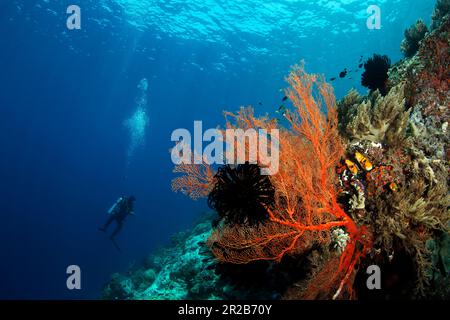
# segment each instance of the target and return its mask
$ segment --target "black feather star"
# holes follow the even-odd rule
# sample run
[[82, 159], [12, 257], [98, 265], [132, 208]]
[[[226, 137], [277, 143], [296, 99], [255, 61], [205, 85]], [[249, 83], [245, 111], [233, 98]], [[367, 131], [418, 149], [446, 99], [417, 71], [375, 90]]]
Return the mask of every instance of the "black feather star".
[[388, 71], [391, 65], [391, 61], [388, 56], [384, 55], [374, 54], [373, 58], [369, 58], [364, 64], [365, 71], [362, 75], [362, 80], [361, 84], [366, 87], [373, 91], [378, 89], [382, 95], [386, 95], [386, 85], [388, 78]]
[[234, 167], [227, 165], [220, 167], [215, 177], [217, 182], [208, 197], [208, 205], [218, 213], [220, 220], [228, 224], [256, 224], [268, 218], [267, 208], [272, 207], [274, 200], [274, 188], [268, 176], [261, 175], [259, 166], [255, 164], [251, 164], [247, 163], [241, 164]]

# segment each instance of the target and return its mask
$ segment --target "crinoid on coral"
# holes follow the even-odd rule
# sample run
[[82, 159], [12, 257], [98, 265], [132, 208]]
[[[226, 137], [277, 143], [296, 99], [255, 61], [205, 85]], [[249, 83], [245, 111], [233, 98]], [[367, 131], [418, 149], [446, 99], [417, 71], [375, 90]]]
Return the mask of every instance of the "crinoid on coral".
[[208, 196], [208, 205], [217, 212], [221, 220], [228, 224], [254, 224], [262, 221], [268, 218], [267, 208], [271, 208], [274, 200], [274, 188], [268, 176], [261, 175], [260, 170], [260, 166], [246, 162], [233, 167], [228, 164], [219, 168], [215, 176], [215, 182], [214, 187]]
[[408, 58], [414, 56], [417, 52], [419, 48], [419, 43], [425, 36], [428, 31], [427, 27], [423, 21], [419, 19], [416, 23], [406, 30], [404, 34], [405, 38], [401, 44], [401, 51], [403, 52], [404, 56]]
[[447, 15], [450, 14], [450, 0], [437, 0], [435, 8], [432, 16], [432, 20], [431, 29], [433, 30], [439, 27], [443, 18]]
[[[285, 299], [372, 298], [435, 297], [438, 286], [450, 281], [447, 268], [442, 266], [442, 239], [448, 237], [450, 198], [448, 194], [449, 122], [449, 78], [450, 16], [442, 18], [438, 28], [427, 34], [419, 44], [418, 53], [411, 58], [404, 59], [391, 68], [387, 83], [388, 59], [380, 56], [372, 58], [364, 75], [368, 80], [377, 60], [383, 65], [382, 89], [373, 86], [369, 94], [362, 96], [354, 90], [336, 105], [331, 87], [318, 76], [306, 74], [303, 67], [295, 67], [288, 78], [290, 88], [286, 93], [294, 106], [284, 114], [288, 127], [284, 128], [267, 117], [256, 117], [251, 109], [241, 109], [237, 114], [225, 113], [235, 121], [227, 123], [227, 128], [243, 128], [280, 129], [280, 166], [278, 172], [268, 178], [274, 189], [274, 198], [271, 205], [262, 205], [267, 212], [267, 218], [256, 224], [244, 224], [222, 223], [214, 227], [207, 244], [220, 265], [251, 265], [267, 260], [279, 266], [286, 258], [295, 260], [302, 277], [290, 278], [292, 285], [279, 294]], [[194, 170], [183, 170], [192, 178], [180, 177], [176, 186], [192, 195], [206, 196], [213, 190], [215, 181], [205, 168]], [[382, 291], [368, 290], [364, 283], [367, 279], [366, 267], [376, 264], [382, 269]]]
[[389, 57], [385, 55], [374, 54], [374, 56], [370, 58], [364, 63], [364, 67], [365, 71], [363, 72], [361, 82], [362, 86], [366, 87], [373, 91], [378, 89], [382, 95], [385, 95], [387, 90], [386, 86], [388, 78], [388, 72], [391, 65], [391, 61]]
[[[358, 263], [370, 248], [370, 235], [365, 227], [356, 225], [350, 216], [346, 214], [337, 201], [336, 179], [335, 168], [344, 153], [343, 145], [338, 133], [336, 103], [332, 88], [320, 76], [307, 74], [302, 65], [293, 68], [287, 80], [291, 87], [286, 92], [295, 109], [286, 111], [286, 119], [289, 124], [289, 129], [280, 128], [280, 167], [277, 173], [269, 177], [274, 189], [274, 200], [272, 206], [264, 205], [269, 217], [261, 223], [253, 225], [243, 224], [220, 224], [213, 232], [207, 243], [220, 263], [246, 264], [258, 261], [271, 261], [280, 262], [284, 257], [303, 255], [313, 248], [334, 248], [330, 254], [332, 262], [320, 260], [320, 266], [317, 267], [321, 285], [306, 285], [303, 292], [300, 288], [294, 290], [297, 297], [316, 298], [323, 296], [330, 298], [352, 297], [352, 283]], [[235, 127], [254, 125], [267, 130], [278, 124], [266, 117], [256, 118], [252, 111], [242, 110], [236, 114], [228, 114], [236, 120]], [[342, 229], [347, 236], [336, 246], [332, 247], [332, 233], [337, 228]]]

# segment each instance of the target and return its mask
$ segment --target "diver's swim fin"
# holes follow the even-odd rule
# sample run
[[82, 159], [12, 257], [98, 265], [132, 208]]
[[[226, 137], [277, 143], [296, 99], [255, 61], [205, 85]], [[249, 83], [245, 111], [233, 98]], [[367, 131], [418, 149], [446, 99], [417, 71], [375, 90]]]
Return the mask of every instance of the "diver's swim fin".
[[115, 238], [110, 237], [110, 239], [112, 242], [115, 248], [120, 252], [122, 250], [120, 248], [114, 239]]

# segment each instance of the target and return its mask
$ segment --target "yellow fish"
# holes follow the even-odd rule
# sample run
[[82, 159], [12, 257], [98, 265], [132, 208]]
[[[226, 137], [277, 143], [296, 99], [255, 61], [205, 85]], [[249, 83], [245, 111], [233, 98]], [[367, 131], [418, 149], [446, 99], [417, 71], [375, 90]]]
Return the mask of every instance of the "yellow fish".
[[355, 175], [358, 173], [358, 169], [355, 163], [354, 164], [351, 160], [347, 159], [346, 158], [345, 163], [352, 174]]
[[394, 182], [392, 182], [389, 184], [389, 188], [394, 192], [396, 192], [398, 189], [398, 185]]
[[359, 152], [355, 152], [355, 157], [356, 159], [363, 168], [367, 171], [369, 171], [373, 169], [373, 166], [371, 162], [364, 156], [360, 153]]

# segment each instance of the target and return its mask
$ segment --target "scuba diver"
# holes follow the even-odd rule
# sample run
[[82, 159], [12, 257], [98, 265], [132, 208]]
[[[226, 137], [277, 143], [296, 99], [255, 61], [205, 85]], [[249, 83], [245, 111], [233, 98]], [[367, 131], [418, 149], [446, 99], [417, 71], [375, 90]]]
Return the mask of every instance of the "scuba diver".
[[105, 232], [110, 224], [114, 221], [116, 221], [116, 227], [110, 236], [110, 238], [116, 248], [120, 251], [120, 249], [115, 241], [115, 237], [122, 229], [125, 218], [129, 215], [135, 215], [133, 208], [135, 200], [135, 196], [131, 196], [127, 197], [125, 196], [119, 198], [115, 203], [108, 211], [109, 217], [104, 226], [99, 228], [100, 231]]

